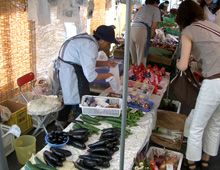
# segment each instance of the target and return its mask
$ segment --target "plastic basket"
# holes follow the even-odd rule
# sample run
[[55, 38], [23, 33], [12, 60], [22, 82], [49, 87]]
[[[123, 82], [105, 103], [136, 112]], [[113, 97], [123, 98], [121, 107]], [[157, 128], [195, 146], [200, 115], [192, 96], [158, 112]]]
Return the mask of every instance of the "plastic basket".
[[[177, 170], [181, 170], [181, 167], [183, 158], [183, 154], [181, 153], [166, 149], [168, 151], [172, 154], [177, 156], [178, 162]], [[155, 147], [151, 146], [148, 151], [147, 154], [147, 158], [153, 158], [154, 156], [152, 150], [152, 149], [156, 149], [159, 155], [160, 154], [164, 154], [165, 153], [164, 149], [157, 147]]]
[[[148, 112], [153, 108], [154, 102], [142, 99], [145, 103], [148, 103], [149, 109], [145, 109], [141, 107], [134, 105], [129, 102], [127, 104], [128, 107], [135, 108], [145, 112]], [[133, 98], [132, 95], [131, 97]]]
[[6, 157], [7, 156], [14, 151], [13, 140], [14, 142], [14, 135], [10, 133], [6, 134], [10, 129], [10, 127], [5, 125], [0, 125], [1, 127], [3, 144]]
[[10, 100], [5, 100], [0, 103], [0, 105], [2, 105], [8, 108], [12, 113], [10, 119], [6, 122], [3, 124], [10, 126], [14, 125], [14, 124], [18, 125], [21, 129], [21, 133], [25, 132], [29, 128], [31, 127], [31, 120], [30, 115], [27, 114], [27, 108], [26, 104], [21, 103]]
[[[106, 97], [100, 96], [96, 96], [84, 95], [82, 98], [80, 106], [82, 109], [82, 113], [87, 115], [96, 116], [106, 116], [119, 117], [122, 109], [122, 99], [118, 98]], [[85, 101], [93, 97], [95, 99], [99, 98], [107, 101], [107, 99], [110, 104], [118, 104], [119, 108], [111, 108], [97, 107], [93, 107], [87, 106], [83, 103], [87, 102]]]
[[129, 80], [128, 83], [128, 94], [133, 96], [136, 97], [143, 99], [148, 100], [151, 96], [155, 87], [155, 86], [148, 84], [141, 83], [141, 82]]

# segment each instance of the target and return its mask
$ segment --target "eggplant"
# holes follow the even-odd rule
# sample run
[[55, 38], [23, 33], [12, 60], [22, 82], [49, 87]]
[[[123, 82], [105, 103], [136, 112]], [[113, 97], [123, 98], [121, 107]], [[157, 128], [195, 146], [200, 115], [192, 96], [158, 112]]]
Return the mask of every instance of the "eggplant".
[[80, 163], [74, 162], [73, 162], [75, 167], [80, 170], [101, 170], [97, 168], [88, 168], [84, 166], [79, 164]]
[[50, 160], [47, 156], [43, 154], [43, 157], [47, 165], [52, 167], [56, 167], [55, 163]]
[[104, 132], [102, 133], [109, 131], [120, 131], [118, 129], [114, 128], [107, 128], [100, 130]]
[[79, 128], [77, 129], [68, 131], [70, 132], [68, 133], [79, 134], [84, 134], [88, 132], [88, 129], [86, 128]]
[[106, 147], [110, 149], [112, 149], [114, 145], [112, 143], [108, 143], [107, 145], [106, 143]]
[[117, 140], [111, 143], [114, 145], [120, 145], [120, 141], [119, 140]]
[[86, 145], [83, 143], [82, 142], [69, 140], [67, 144], [68, 145], [70, 145], [74, 147], [82, 150], [86, 149]]
[[108, 141], [106, 140], [103, 140], [96, 142], [92, 144], [87, 145], [89, 146], [87, 147], [92, 148], [99, 146], [102, 146], [108, 144]]
[[105, 168], [109, 168], [110, 166], [110, 165], [109, 161], [105, 161], [100, 165], [98, 166]]
[[51, 147], [50, 149], [53, 153], [53, 151], [57, 152], [62, 153], [66, 156], [64, 157], [68, 157], [72, 155], [72, 153], [68, 150], [57, 148]]
[[95, 161], [90, 160], [86, 159], [83, 160], [83, 165], [87, 166], [85, 167], [94, 168], [96, 165], [97, 167], [97, 162]]
[[117, 152], [119, 149], [119, 147], [113, 147], [112, 150], [113, 152]]
[[113, 142], [118, 140], [118, 137], [106, 138], [104, 138], [100, 137], [100, 140], [107, 140], [109, 142]]
[[106, 160], [110, 160], [113, 158], [111, 156], [100, 153], [90, 153], [91, 156], [99, 158]]
[[104, 153], [108, 155], [110, 155], [110, 150], [106, 147], [99, 147], [95, 148], [91, 148], [88, 150], [86, 151], [94, 153], [95, 152], [99, 152]]
[[46, 150], [45, 152], [44, 150], [43, 156], [44, 154], [46, 158], [47, 157], [50, 161], [52, 163], [57, 166], [63, 166], [62, 162], [59, 160], [58, 156], [51, 152]]
[[59, 160], [63, 162], [64, 161], [66, 160], [65, 155], [64, 153], [58, 152], [54, 149], [53, 148], [51, 149], [50, 147], [50, 149], [52, 152], [53, 153], [58, 156]]
[[111, 138], [117, 136], [118, 138], [118, 135], [114, 132], [109, 132], [104, 134], [103, 135], [102, 133], [101, 138]]
[[86, 135], [69, 135], [70, 140], [74, 140], [81, 141], [87, 137]]
[[102, 164], [103, 163], [103, 159], [89, 155], [80, 155], [79, 158], [84, 159], [93, 160], [91, 161], [96, 161], [98, 165], [99, 164]]

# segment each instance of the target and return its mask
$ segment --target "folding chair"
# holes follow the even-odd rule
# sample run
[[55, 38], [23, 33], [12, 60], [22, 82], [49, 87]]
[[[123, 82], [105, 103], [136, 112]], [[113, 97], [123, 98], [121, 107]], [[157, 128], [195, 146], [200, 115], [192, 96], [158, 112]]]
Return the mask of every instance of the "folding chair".
[[[60, 123], [56, 118], [54, 115], [57, 112], [61, 110], [64, 106], [62, 102], [57, 98], [54, 98], [46, 96], [40, 96], [37, 92], [33, 86], [32, 82], [34, 78], [34, 73], [31, 72], [17, 79], [17, 85], [18, 83], [20, 93], [22, 97], [23, 97], [27, 104], [27, 110], [29, 115], [32, 115], [36, 117], [39, 122], [39, 123], [32, 135], [34, 136], [36, 135], [37, 136], [42, 130], [37, 134], [38, 130], [42, 127], [46, 134], [48, 133], [46, 129], [47, 124], [51, 121], [51, 118], [55, 120], [55, 122], [57, 122], [61, 129], [63, 129], [62, 125]], [[23, 94], [21, 88], [25, 83], [30, 83], [31, 86], [36, 95], [36, 99], [32, 99], [31, 101], [28, 101]]]

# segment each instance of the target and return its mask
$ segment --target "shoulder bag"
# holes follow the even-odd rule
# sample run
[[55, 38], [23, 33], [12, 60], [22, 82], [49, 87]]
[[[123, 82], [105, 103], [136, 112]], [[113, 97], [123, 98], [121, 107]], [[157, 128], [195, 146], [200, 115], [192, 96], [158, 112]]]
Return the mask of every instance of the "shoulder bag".
[[[192, 73], [190, 69], [190, 67], [188, 67], [187, 70], [183, 71], [179, 71], [177, 75], [171, 80], [170, 85], [170, 89], [171, 93], [175, 98], [186, 106], [192, 109], [195, 107], [196, 102], [199, 91], [199, 90], [201, 86], [197, 81]], [[217, 31], [202, 24], [198, 23], [197, 22], [194, 26], [200, 27], [206, 29], [206, 30], [211, 32], [218, 36], [220, 36], [220, 33]]]

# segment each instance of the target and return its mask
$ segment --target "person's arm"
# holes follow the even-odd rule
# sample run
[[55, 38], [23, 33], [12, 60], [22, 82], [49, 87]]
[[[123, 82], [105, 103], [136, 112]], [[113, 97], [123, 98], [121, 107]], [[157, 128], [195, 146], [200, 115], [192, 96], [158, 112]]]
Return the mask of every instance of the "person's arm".
[[157, 27], [157, 22], [153, 21], [152, 23], [151, 30], [151, 38], [155, 35], [156, 25]]
[[187, 36], [183, 34], [182, 33], [181, 39], [182, 45], [181, 52], [181, 56], [179, 60], [178, 58], [176, 65], [179, 70], [184, 71], [188, 68], [188, 64], [190, 56], [192, 46], [192, 42], [191, 38], [190, 38]]
[[106, 61], [96, 61], [96, 67], [107, 66], [111, 67], [109, 66], [114, 67], [117, 65], [117, 64], [118, 63], [112, 60], [108, 60]]
[[114, 75], [111, 73], [98, 73], [98, 75], [95, 80], [101, 80], [106, 79]]

